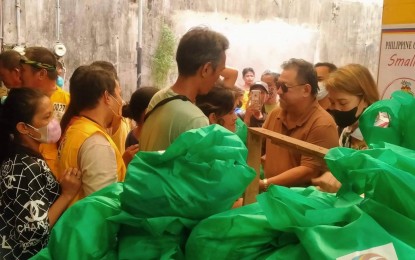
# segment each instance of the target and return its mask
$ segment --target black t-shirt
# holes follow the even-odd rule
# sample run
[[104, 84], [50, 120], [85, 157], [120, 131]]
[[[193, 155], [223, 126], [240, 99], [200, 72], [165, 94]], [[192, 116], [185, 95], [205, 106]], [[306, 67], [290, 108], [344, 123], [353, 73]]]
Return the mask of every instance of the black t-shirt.
[[3, 161], [0, 167], [0, 255], [0, 259], [28, 259], [37, 253], [47, 245], [49, 234], [49, 225], [48, 212], [51, 206], [60, 195], [60, 187], [58, 183], [44, 160], [40, 155], [22, 147], [18, 147], [13, 154]]

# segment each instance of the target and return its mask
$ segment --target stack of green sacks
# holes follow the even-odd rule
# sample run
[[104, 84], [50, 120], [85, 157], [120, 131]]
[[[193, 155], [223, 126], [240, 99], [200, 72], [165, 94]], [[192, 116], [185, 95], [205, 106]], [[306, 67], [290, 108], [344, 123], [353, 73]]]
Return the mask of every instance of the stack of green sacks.
[[206, 128], [189, 131], [182, 135], [163, 153], [155, 152], [141, 153], [129, 164], [128, 171], [124, 186], [124, 191], [121, 195], [121, 205], [125, 214], [115, 220], [121, 224], [119, 244], [119, 253], [120, 259], [184, 259], [183, 249], [190, 231], [200, 220], [217, 213], [229, 210], [255, 176], [255, 172], [246, 165], [247, 149], [236, 135], [217, 125], [213, 125]]
[[[369, 145], [373, 149], [361, 151], [345, 148], [332, 148], [325, 158], [329, 168], [342, 185], [337, 195], [325, 193], [312, 188], [291, 188], [271, 186], [267, 192], [258, 195], [256, 203], [236, 209], [230, 209], [233, 203], [243, 192], [256, 174], [246, 164], [247, 149], [238, 137], [219, 126], [212, 126], [184, 133], [163, 153], [158, 152], [138, 153], [129, 166], [125, 183], [113, 185], [78, 202], [63, 215], [53, 229], [48, 247], [34, 258], [37, 259], [261, 259], [412, 259], [415, 254], [415, 205], [413, 198], [415, 191], [415, 152], [400, 146], [412, 147], [413, 143], [407, 132], [412, 120], [396, 119], [407, 113], [407, 107], [413, 101], [400, 94], [395, 94], [393, 102], [400, 101], [401, 107], [397, 110], [394, 105], [389, 112], [393, 115], [390, 127], [402, 130], [386, 129], [394, 137], [388, 138], [393, 144], [385, 143], [380, 140], [385, 130], [376, 129], [376, 135], [371, 135]], [[361, 120], [373, 123], [376, 114], [385, 110], [379, 106], [367, 108]], [[369, 131], [363, 125], [362, 132]]]
[[238, 136], [218, 125], [212, 125], [207, 127], [189, 131], [183, 134], [164, 152], [139, 152], [128, 166], [125, 182], [112, 185], [76, 203], [66, 211], [52, 230], [48, 246], [33, 259], [185, 259], [184, 246], [193, 227], [201, 220], [218, 213], [231, 209], [234, 202], [238, 199], [255, 176], [254, 170], [246, 165], [247, 149]]
[[413, 199], [415, 188], [415, 151], [384, 143], [383, 148], [361, 151], [345, 148], [336, 148], [329, 151], [326, 160], [333, 173], [343, 184], [337, 195], [321, 192], [312, 187], [306, 188], [289, 188], [272, 185], [267, 192], [258, 195], [256, 204], [214, 215], [202, 221], [193, 229], [186, 246], [186, 258], [191, 259], [338, 259], [412, 259], [415, 254], [415, 203]]
[[[342, 259], [413, 259], [415, 255], [415, 205], [413, 198], [415, 190], [415, 136], [412, 131], [415, 127], [415, 117], [411, 116], [415, 108], [415, 98], [406, 93], [399, 91], [392, 94], [392, 99], [379, 101], [366, 109], [360, 120], [360, 128], [371, 150], [359, 151], [346, 148], [332, 148], [325, 158], [330, 170], [343, 185], [336, 195], [320, 192], [311, 187], [304, 189], [273, 186], [265, 193], [259, 195], [255, 204], [215, 215], [203, 220], [193, 229], [186, 246], [186, 257], [192, 259]], [[382, 127], [377, 126], [380, 112], [388, 113], [390, 122]]]

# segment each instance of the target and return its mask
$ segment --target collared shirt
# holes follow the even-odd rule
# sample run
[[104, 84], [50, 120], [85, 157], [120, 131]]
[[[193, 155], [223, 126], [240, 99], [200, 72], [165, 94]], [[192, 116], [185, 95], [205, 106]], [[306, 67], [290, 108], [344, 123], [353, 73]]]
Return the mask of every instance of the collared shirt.
[[357, 150], [363, 150], [368, 149], [368, 147], [364, 140], [363, 136], [359, 128], [353, 128], [349, 126], [345, 127], [341, 133], [339, 141], [339, 145], [343, 147], [346, 147], [351, 148]]
[[[286, 112], [281, 108], [274, 109], [269, 115], [263, 126], [263, 128], [298, 139], [303, 141], [323, 147], [328, 148], [337, 147], [339, 139], [337, 131], [337, 127], [333, 119], [330, 114], [318, 105], [318, 101], [314, 101], [305, 114], [292, 126], [288, 126], [286, 116]], [[266, 178], [270, 178], [298, 166], [304, 166], [312, 168], [319, 171], [323, 171], [326, 167], [323, 160], [303, 155], [300, 152], [282, 147], [271, 143], [271, 141], [267, 139], [266, 148], [266, 159], [264, 169]]]

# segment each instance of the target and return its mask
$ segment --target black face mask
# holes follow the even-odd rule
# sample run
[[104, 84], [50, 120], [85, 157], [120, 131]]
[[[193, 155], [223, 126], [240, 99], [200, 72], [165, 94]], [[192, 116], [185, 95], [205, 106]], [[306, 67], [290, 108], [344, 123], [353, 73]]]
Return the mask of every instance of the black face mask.
[[352, 109], [348, 111], [331, 110], [327, 110], [334, 118], [337, 125], [342, 128], [349, 126], [350, 126], [356, 122], [360, 116], [356, 117], [357, 109], [358, 111], [358, 106], [357, 106]]

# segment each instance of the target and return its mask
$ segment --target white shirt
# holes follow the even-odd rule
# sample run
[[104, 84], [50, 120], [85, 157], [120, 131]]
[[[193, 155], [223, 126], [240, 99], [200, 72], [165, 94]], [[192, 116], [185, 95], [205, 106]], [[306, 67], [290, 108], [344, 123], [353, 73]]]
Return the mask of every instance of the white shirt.
[[106, 138], [101, 133], [97, 133], [88, 138], [87, 138], [80, 148], [78, 155], [78, 164], [82, 170], [82, 186], [85, 196], [86, 196], [107, 186], [117, 181], [117, 165], [115, 152]]

